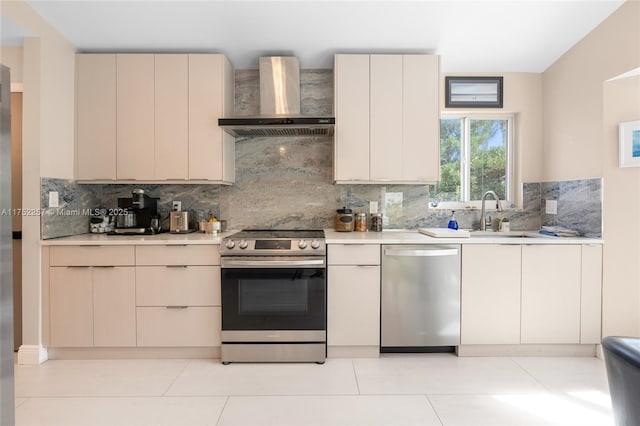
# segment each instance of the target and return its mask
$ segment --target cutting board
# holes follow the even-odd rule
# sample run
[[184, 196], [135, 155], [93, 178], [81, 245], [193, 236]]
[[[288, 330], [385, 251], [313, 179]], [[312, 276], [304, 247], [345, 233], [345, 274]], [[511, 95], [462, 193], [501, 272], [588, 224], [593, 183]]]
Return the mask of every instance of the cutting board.
[[447, 228], [419, 228], [418, 231], [419, 232], [426, 235], [437, 238], [466, 238], [470, 237], [469, 231], [465, 230], [455, 230]]

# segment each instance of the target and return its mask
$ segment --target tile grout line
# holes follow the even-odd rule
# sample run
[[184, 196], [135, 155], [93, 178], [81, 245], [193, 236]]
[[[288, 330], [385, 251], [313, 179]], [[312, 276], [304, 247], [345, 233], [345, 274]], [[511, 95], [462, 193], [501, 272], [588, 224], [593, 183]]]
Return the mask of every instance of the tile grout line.
[[187, 368], [193, 361], [188, 359], [185, 365], [181, 370], [175, 377], [171, 382], [166, 389], [160, 396], [162, 397], [166, 397], [167, 393], [170, 389], [176, 382], [178, 379], [184, 372]]
[[231, 396], [226, 396], [226, 399], [224, 404], [217, 419], [215, 424], [216, 426], [220, 425], [220, 422], [222, 418], [223, 413], [229, 401]]
[[541, 381], [532, 373], [519, 363], [512, 357], [507, 358], [512, 362], [520, 369], [523, 371], [544, 389], [548, 392], [552, 393], [556, 391], [552, 388], [546, 385]]
[[444, 423], [442, 420], [442, 419], [436, 409], [428, 394], [424, 394], [424, 396], [431, 407], [438, 420], [440, 423], [440, 425], [444, 425]]
[[360, 390], [358, 377], [357, 374], [355, 366], [355, 360], [353, 359], [351, 360], [352, 368], [356, 385], [357, 393], [357, 395], [362, 395]]

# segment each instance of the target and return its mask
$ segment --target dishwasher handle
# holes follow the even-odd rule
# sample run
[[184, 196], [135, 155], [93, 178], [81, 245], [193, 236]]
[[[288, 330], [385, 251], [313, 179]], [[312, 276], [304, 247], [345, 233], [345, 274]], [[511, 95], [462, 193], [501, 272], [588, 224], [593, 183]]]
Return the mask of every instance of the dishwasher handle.
[[384, 256], [393, 256], [416, 257], [426, 257], [449, 256], [454, 256], [458, 255], [458, 249], [454, 248], [450, 249], [384, 249]]

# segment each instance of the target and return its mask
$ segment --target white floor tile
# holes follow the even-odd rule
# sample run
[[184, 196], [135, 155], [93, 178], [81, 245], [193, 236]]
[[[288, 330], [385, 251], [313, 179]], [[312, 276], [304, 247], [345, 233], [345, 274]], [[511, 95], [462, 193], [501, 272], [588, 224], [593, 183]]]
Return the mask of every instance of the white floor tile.
[[166, 394], [174, 396], [205, 395], [287, 395], [358, 394], [352, 361], [346, 360], [331, 359], [322, 365], [311, 363], [285, 363], [249, 364], [235, 363], [228, 365], [223, 365], [217, 360], [193, 360], [171, 386]]
[[608, 387], [605, 364], [602, 360], [595, 358], [576, 357], [564, 358], [545, 358], [537, 357], [535, 358], [524, 357], [512, 359], [548, 389], [567, 392], [593, 392], [595, 391], [608, 394]]
[[433, 356], [427, 355], [408, 357], [385, 357], [377, 359], [359, 359], [354, 361], [360, 393], [365, 394], [459, 394], [532, 393], [545, 391], [540, 384], [509, 358], [461, 358], [454, 356]]
[[222, 415], [220, 426], [259, 425], [298, 426], [311, 425], [442, 425], [425, 396], [399, 396], [290, 396], [230, 397]]
[[96, 397], [92, 398], [32, 398], [16, 409], [16, 426], [43, 425], [95, 426], [99, 425], [110, 426], [141, 426], [145, 425], [162, 426], [176, 425], [185, 426], [197, 425], [201, 426], [216, 425], [227, 398], [223, 397], [193, 397], [189, 398], [159, 397], [148, 397], [110, 398]]
[[93, 396], [161, 396], [168, 388], [178, 375], [187, 365], [189, 361], [185, 360], [153, 360], [138, 359], [134, 360], [51, 360], [40, 366], [34, 365], [17, 365], [15, 369], [16, 397]]
[[560, 394], [544, 393], [537, 394], [467, 395], [434, 395], [428, 396], [434, 408], [445, 426], [470, 426], [474, 425], [517, 426], [526, 425], [601, 426], [614, 425], [610, 410]]

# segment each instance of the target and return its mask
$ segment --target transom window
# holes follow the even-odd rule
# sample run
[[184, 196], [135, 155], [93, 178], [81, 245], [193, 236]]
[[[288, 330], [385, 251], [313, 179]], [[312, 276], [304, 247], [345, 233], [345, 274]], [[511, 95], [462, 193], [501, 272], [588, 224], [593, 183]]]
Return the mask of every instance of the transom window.
[[510, 206], [513, 198], [513, 184], [512, 180], [513, 162], [512, 156], [513, 115], [443, 115], [441, 119], [440, 172], [441, 181], [431, 188], [431, 207], [456, 208], [479, 206], [483, 194], [490, 189], [499, 195], [504, 208]]

